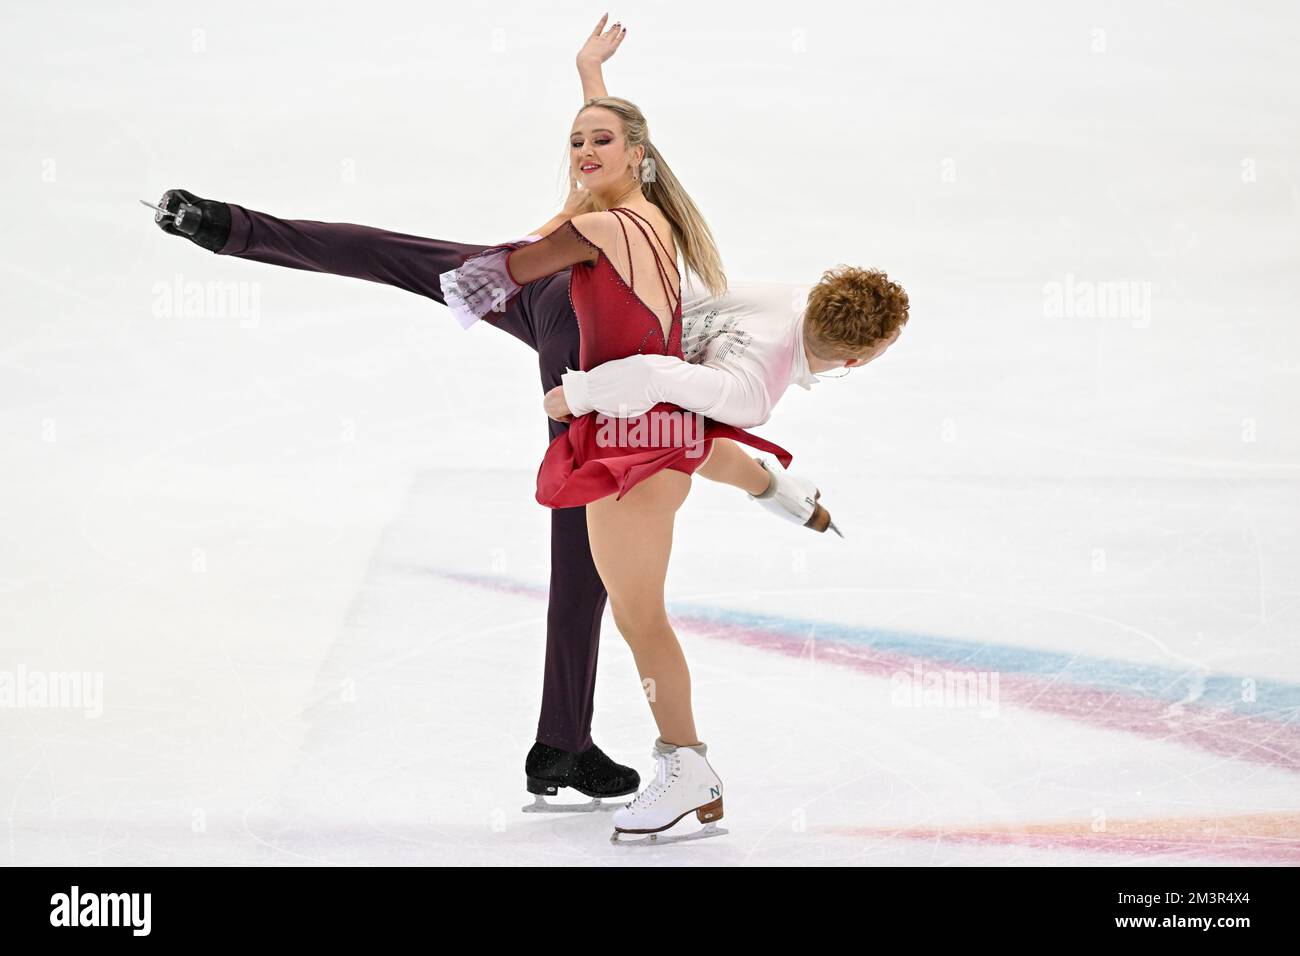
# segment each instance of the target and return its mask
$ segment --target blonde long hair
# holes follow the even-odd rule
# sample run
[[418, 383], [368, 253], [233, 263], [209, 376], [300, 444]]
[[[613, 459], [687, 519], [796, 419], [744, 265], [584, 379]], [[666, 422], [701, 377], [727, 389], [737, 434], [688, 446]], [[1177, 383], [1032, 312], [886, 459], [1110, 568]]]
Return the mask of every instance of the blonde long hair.
[[[642, 194], [662, 211], [671, 226], [674, 240], [689, 271], [698, 277], [711, 295], [721, 295], [726, 291], [727, 282], [720, 255], [710, 229], [698, 208], [689, 196], [659, 151], [650, 140], [648, 124], [641, 110], [633, 103], [623, 98], [606, 96], [589, 99], [579, 111], [578, 115], [590, 108], [599, 107], [615, 113], [622, 122], [627, 144], [631, 150], [640, 145], [645, 148], [640, 179]], [[599, 204], [591, 197], [591, 209], [600, 210]]]

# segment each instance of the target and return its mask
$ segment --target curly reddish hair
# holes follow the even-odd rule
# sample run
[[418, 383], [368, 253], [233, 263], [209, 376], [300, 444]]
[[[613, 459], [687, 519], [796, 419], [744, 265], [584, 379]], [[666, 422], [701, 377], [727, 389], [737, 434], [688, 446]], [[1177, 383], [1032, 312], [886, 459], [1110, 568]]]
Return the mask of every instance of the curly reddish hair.
[[819, 282], [809, 293], [805, 315], [805, 324], [809, 332], [812, 349], [819, 357], [834, 360], [864, 355], [882, 341], [891, 338], [908, 320], [909, 299], [906, 291], [882, 271], [840, 265], [825, 272]]

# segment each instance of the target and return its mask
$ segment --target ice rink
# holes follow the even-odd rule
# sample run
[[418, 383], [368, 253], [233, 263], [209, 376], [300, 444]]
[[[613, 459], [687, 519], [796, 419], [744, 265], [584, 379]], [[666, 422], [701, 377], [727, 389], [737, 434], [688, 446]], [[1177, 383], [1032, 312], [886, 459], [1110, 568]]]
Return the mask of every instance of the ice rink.
[[[1295, 865], [1300, 862], [1300, 360], [1300, 92], [1295, 5], [1200, 3], [637, 4], [609, 10], [630, 32], [607, 71], [609, 89], [644, 108], [656, 143], [709, 219], [732, 277], [808, 286], [836, 262], [883, 267], [911, 293], [911, 321], [880, 362], [788, 396], [759, 433], [790, 448], [848, 536], [843, 541], [775, 521], [735, 491], [697, 481], [679, 519], [668, 597], [693, 673], [698, 727], [726, 787], [726, 837], [654, 848], [610, 846], [609, 814], [526, 815], [523, 762], [536, 728], [543, 659], [548, 517], [531, 495], [546, 436], [534, 355], [493, 328], [460, 329], [439, 305], [394, 289], [215, 256], [159, 232], [139, 202], [174, 186], [286, 217], [358, 222], [473, 243], [520, 237], [559, 210], [568, 125], [581, 99], [572, 57], [604, 7], [567, 2], [445, 9], [424, 4], [138, 3], [126, 10], [82, 2], [6, 4], [2, 164], [0, 371], [0, 864], [933, 865]], [[654, 729], [628, 649], [606, 615], [593, 735], [604, 751], [649, 777]], [[80, 698], [33, 699], [64, 674]]]

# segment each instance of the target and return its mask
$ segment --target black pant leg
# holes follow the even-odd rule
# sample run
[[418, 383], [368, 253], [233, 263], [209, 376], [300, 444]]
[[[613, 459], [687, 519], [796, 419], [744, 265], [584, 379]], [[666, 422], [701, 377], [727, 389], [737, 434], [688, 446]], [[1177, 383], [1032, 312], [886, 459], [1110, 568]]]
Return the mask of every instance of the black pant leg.
[[[232, 232], [220, 253], [279, 266], [357, 278], [397, 287], [444, 304], [438, 275], [458, 266], [465, 256], [488, 247], [402, 234], [357, 224], [282, 219], [230, 203]], [[537, 740], [574, 753], [589, 747], [601, 619], [608, 598], [590, 554], [584, 507], [552, 511], [550, 598], [547, 619], [547, 644], [544, 684]], [[566, 368], [578, 368], [580, 334], [568, 295], [568, 271], [526, 285], [501, 315], [492, 314], [484, 320], [522, 340], [538, 353], [543, 390], [555, 387]], [[550, 421], [552, 439], [568, 426]]]

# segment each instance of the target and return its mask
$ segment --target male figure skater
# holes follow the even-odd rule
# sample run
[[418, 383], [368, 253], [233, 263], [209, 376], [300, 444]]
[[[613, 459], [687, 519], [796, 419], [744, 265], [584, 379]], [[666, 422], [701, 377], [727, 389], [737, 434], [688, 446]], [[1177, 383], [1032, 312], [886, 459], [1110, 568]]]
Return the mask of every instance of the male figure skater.
[[[611, 416], [632, 417], [663, 401], [741, 428], [762, 424], [790, 383], [810, 388], [817, 372], [862, 365], [878, 357], [896, 340], [908, 316], [908, 295], [881, 272], [843, 266], [827, 271], [802, 302], [795, 296], [796, 286], [735, 282], [721, 298], [689, 293], [683, 300], [683, 361], [664, 355], [636, 355], [579, 372], [579, 328], [568, 297], [568, 270], [529, 285], [490, 321], [537, 351], [551, 438], [564, 431], [568, 417], [596, 410]], [[537, 738], [525, 761], [528, 791], [536, 795], [533, 809], [593, 809], [601, 798], [634, 794], [640, 788], [637, 771], [612, 761], [595, 745], [590, 736], [600, 625], [607, 596], [590, 554], [584, 508], [551, 509], [551, 563], [544, 686]], [[438, 277], [487, 247], [396, 233], [362, 225], [288, 220], [174, 189], [163, 194], [154, 219], [165, 232], [187, 238], [208, 251], [281, 266], [369, 280], [401, 288], [445, 304]], [[820, 531], [829, 520], [812, 483], [774, 466], [756, 470], [748, 457], [716, 456], [699, 471], [703, 476], [741, 486], [770, 511]], [[541, 795], [554, 795], [566, 786], [594, 799], [576, 808], [546, 804]]]

